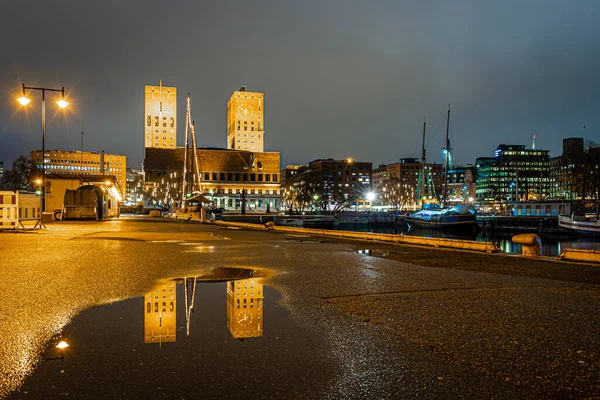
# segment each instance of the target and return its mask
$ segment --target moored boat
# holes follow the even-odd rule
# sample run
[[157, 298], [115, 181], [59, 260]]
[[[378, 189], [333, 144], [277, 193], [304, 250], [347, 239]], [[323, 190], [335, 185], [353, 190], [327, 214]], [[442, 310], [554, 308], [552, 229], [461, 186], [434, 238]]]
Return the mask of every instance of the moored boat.
[[476, 225], [476, 209], [470, 204], [460, 204], [442, 209], [424, 209], [406, 216], [406, 220], [410, 228], [452, 229], [473, 229]]
[[559, 226], [565, 229], [588, 235], [600, 235], [600, 219], [593, 217], [587, 217], [583, 215], [576, 215], [574, 212], [571, 216], [565, 215], [559, 215], [558, 220]]

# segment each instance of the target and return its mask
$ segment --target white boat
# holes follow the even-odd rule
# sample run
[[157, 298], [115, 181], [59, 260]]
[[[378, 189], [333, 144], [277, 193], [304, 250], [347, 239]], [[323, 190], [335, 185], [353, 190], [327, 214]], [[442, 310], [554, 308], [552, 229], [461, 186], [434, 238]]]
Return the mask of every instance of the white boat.
[[588, 217], [581, 215], [576, 215], [574, 212], [571, 216], [565, 215], [559, 215], [558, 219], [559, 225], [562, 228], [578, 232], [579, 233], [591, 235], [600, 235], [600, 219], [593, 217]]
[[418, 228], [441, 229], [454, 229], [461, 228], [474, 229], [476, 225], [476, 210], [471, 204], [460, 204], [442, 209], [426, 209], [413, 213], [406, 217], [407, 222], [410, 227]]

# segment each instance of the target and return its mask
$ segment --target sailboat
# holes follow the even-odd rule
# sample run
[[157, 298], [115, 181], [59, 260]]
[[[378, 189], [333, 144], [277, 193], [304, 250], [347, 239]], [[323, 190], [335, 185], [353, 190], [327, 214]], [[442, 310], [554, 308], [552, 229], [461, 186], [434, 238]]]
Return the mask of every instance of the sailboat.
[[443, 194], [441, 203], [442, 207], [437, 209], [430, 209], [423, 208], [423, 199], [425, 184], [425, 175], [426, 171], [425, 164], [425, 132], [426, 126], [424, 122], [423, 135], [422, 166], [421, 177], [421, 201], [422, 209], [407, 216], [406, 219], [410, 228], [449, 229], [473, 229], [476, 225], [476, 209], [470, 204], [459, 204], [451, 206], [447, 206], [447, 195], [450, 148], [449, 139], [450, 105], [448, 111], [446, 129], [446, 141], [444, 150], [445, 156], [444, 179]]

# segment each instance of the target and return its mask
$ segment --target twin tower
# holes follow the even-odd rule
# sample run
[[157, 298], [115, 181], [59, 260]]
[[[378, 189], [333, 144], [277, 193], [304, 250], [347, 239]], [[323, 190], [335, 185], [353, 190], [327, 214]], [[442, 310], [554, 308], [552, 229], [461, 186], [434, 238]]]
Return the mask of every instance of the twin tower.
[[[264, 152], [264, 93], [248, 92], [243, 85], [239, 91], [234, 91], [227, 103], [227, 149], [244, 150], [254, 152]], [[168, 149], [177, 147], [177, 88], [163, 86], [161, 80], [159, 86], [145, 86], [145, 108], [144, 131], [144, 142], [146, 148], [159, 148]]]

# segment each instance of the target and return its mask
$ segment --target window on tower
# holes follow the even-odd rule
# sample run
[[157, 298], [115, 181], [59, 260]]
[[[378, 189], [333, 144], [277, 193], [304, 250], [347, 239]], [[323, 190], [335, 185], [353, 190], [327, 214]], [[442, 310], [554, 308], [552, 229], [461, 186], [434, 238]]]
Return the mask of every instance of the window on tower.
[[155, 126], [158, 127], [159, 125], [159, 118], [157, 115], [155, 118]]
[[151, 126], [151, 117], [149, 114], [147, 117], [147, 126]]
[[165, 117], [163, 117], [163, 127], [166, 127], [167, 125], [167, 118]]
[[170, 119], [170, 126], [173, 127], [174, 127], [174, 119], [172, 116]]

